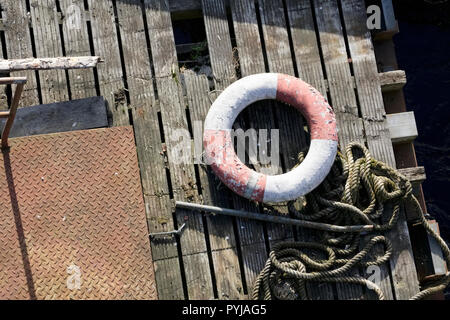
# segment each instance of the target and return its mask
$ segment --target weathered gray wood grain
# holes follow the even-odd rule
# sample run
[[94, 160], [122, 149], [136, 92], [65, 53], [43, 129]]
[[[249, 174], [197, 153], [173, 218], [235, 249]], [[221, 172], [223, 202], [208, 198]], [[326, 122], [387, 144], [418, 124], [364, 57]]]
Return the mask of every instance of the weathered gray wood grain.
[[[327, 97], [327, 89], [324, 78], [320, 56], [319, 45], [317, 41], [316, 33], [310, 0], [303, 0], [299, 1], [293, 0], [287, 0], [286, 3], [292, 39], [297, 66], [300, 78], [314, 87], [325, 97]], [[308, 293], [311, 299], [318, 300], [329, 300], [334, 299], [334, 285], [325, 283], [310, 283], [307, 287]], [[309, 230], [305, 229], [298, 229], [298, 237], [303, 241], [313, 241], [317, 238], [315, 234]]]
[[[283, 73], [295, 76], [294, 69], [294, 64], [289, 42], [287, 29], [286, 18], [284, 12], [283, 2], [279, 0], [270, 1], [264, 0], [259, 2], [259, 12], [261, 19], [264, 40], [269, 70], [270, 72]], [[304, 133], [304, 123], [300, 114], [293, 108], [280, 103], [276, 103], [274, 109], [274, 114], [278, 121], [278, 125], [280, 129], [280, 150], [283, 155], [283, 165], [285, 170], [290, 170], [297, 162], [297, 157], [298, 153], [306, 143], [306, 139]], [[268, 235], [271, 246], [280, 241], [288, 241], [293, 240], [293, 229], [289, 226], [275, 226], [268, 224], [267, 229]], [[280, 207], [279, 208], [287, 213], [287, 208]]]
[[[316, 0], [313, 2], [325, 68], [326, 76], [328, 81], [331, 101], [330, 102], [335, 112], [338, 126], [339, 145], [343, 148], [351, 142], [357, 141], [365, 144], [365, 140], [362, 121], [359, 117], [357, 100], [355, 94], [353, 85], [354, 81], [351, 74], [346, 48], [345, 40], [340, 17], [337, 0]], [[364, 298], [364, 290], [359, 286], [344, 284], [337, 284], [338, 299], [360, 299]], [[357, 269], [353, 270], [355, 275], [366, 277], [367, 275]], [[388, 290], [382, 290], [387, 296], [392, 293]], [[386, 286], [390, 278], [386, 278]]]
[[[265, 72], [264, 59], [258, 27], [254, 1], [242, 0], [235, 0], [230, 2], [234, 29], [236, 37], [236, 43], [238, 52], [239, 66], [243, 77], [253, 74]], [[248, 293], [252, 292], [255, 279], [263, 268], [267, 257], [267, 250], [264, 235], [264, 224], [260, 222], [251, 221], [244, 219], [237, 219], [237, 230], [240, 242], [245, 277]], [[246, 111], [248, 120], [245, 124], [247, 128], [264, 128], [269, 130], [275, 127], [272, 109], [272, 103], [259, 102], [253, 108]], [[233, 203], [236, 209], [258, 212], [259, 210], [258, 204], [235, 197]], [[281, 167], [270, 164], [259, 166], [258, 170], [267, 174], [277, 174], [282, 172]]]
[[[7, 50], [6, 54], [9, 59], [23, 59], [33, 57], [33, 53], [31, 39], [31, 35], [29, 27], [29, 19], [27, 13], [25, 0], [1, 0], [2, 16]], [[36, 75], [34, 71], [24, 71], [15, 73], [14, 76], [23, 76], [27, 77], [28, 81], [24, 89], [21, 100], [19, 107], [30, 106], [39, 104], [39, 96], [37, 86]]]
[[[62, 48], [62, 43], [59, 28], [59, 15], [57, 11], [55, 0], [30, 0], [31, 22], [35, 39], [36, 53], [39, 58], [56, 57], [60, 57], [63, 55]], [[68, 87], [65, 71], [61, 70], [46, 70], [39, 72], [40, 85], [43, 103], [51, 103], [69, 100]]]
[[[137, 147], [149, 232], [152, 233], [167, 232], [175, 229], [166, 171], [164, 147], [161, 141], [158, 118], [158, 112], [159, 108], [155, 100], [149, 53], [148, 54], [144, 20], [139, 0], [117, 1], [117, 11], [120, 35], [121, 35], [127, 84]], [[176, 236], [150, 237], [151, 243], [152, 257], [155, 268], [155, 273], [158, 295], [160, 299], [184, 299], [183, 286], [179, 261]]]
[[[207, 220], [218, 294], [219, 298], [238, 299], [242, 297], [243, 288], [236, 245], [236, 238], [233, 227], [233, 218], [227, 217], [208, 217]], [[223, 90], [236, 79], [235, 67], [227, 18], [223, 0], [202, 0], [202, 7], [209, 52], [215, 87], [216, 90]], [[200, 103], [189, 104], [190, 110], [198, 108], [194, 119], [203, 122], [211, 104], [218, 95], [208, 93], [209, 86], [206, 77], [199, 78], [195, 82], [188, 72], [186, 82], [189, 100], [193, 101], [193, 95], [197, 95], [203, 101], [197, 101]], [[214, 188], [217, 184], [214, 177], [209, 176], [208, 181], [203, 180], [202, 185], [206, 183], [202, 199], [210, 203], [214, 201], [221, 206], [229, 206], [229, 201], [225, 196], [230, 194], [219, 191], [224, 197], [215, 192]], [[202, 138], [194, 133], [194, 138], [200, 139]]]
[[[177, 155], [173, 152], [177, 147], [180, 130], [186, 131], [188, 127], [186, 116], [186, 107], [181, 92], [181, 85], [170, 13], [167, 1], [159, 0], [144, 0], [147, 21], [156, 81], [159, 97], [163, 127], [167, 149], [168, 163], [173, 190], [175, 200], [199, 202], [199, 197], [196, 184], [194, 165], [190, 163], [178, 163]], [[178, 226], [186, 222], [187, 226], [180, 239], [188, 295], [189, 299], [210, 299], [214, 297], [205, 236], [205, 230], [201, 216], [197, 213], [177, 209], [176, 214]]]
[[[87, 15], [84, 9], [84, 0], [61, 0], [59, 1], [62, 13], [63, 39], [66, 56], [70, 57], [83, 56], [91, 56], [91, 51], [87, 26]], [[68, 71], [71, 94], [73, 99], [95, 96], [96, 92], [94, 74], [93, 69], [87, 70], [70, 70]]]
[[124, 89], [123, 76], [115, 20], [113, 2], [108, 0], [88, 0], [89, 8], [94, 50], [95, 54], [102, 57], [106, 61], [98, 66], [98, 72], [100, 91], [107, 101], [110, 114], [110, 125], [119, 126], [129, 124], [129, 118], [126, 97]]
[[[243, 289], [239, 266], [239, 260], [237, 255], [236, 240], [231, 217], [208, 216], [206, 220], [208, 225], [208, 230], [213, 262], [218, 295], [219, 299], [237, 299], [241, 298]], [[205, 75], [198, 75], [187, 69], [183, 74], [186, 87], [189, 110], [191, 115], [191, 119], [196, 126], [202, 125], [210, 106], [210, 101], [209, 82]], [[228, 190], [224, 190], [225, 186], [218, 190], [218, 180], [210, 168], [203, 165], [199, 165], [199, 172], [203, 203], [210, 204], [214, 204], [225, 207], [229, 206], [229, 197], [230, 193]], [[202, 141], [203, 130], [194, 130], [193, 135], [193, 139]]]
[[[364, 0], [342, 0], [342, 8], [345, 26], [347, 31], [350, 54], [352, 59], [356, 83], [368, 146], [373, 156], [395, 168], [395, 159], [389, 131], [386, 120], [382, 94], [373, 47], [370, 34], [366, 27], [366, 14]], [[400, 300], [408, 299], [419, 291], [419, 286], [408, 229], [403, 211], [396, 225], [387, 235], [393, 244], [393, 254], [390, 260], [391, 271], [396, 298]]]

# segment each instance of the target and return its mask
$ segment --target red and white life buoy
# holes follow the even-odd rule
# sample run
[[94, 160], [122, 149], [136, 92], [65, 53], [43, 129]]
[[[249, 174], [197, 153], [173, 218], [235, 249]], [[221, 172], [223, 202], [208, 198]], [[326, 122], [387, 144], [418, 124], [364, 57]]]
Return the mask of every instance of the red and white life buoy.
[[[329, 172], [336, 156], [338, 140], [335, 114], [326, 100], [316, 89], [299, 79], [288, 75], [271, 73], [265, 73], [248, 76], [232, 84], [219, 96], [211, 107], [205, 121], [204, 142], [206, 160], [221, 181], [238, 194], [246, 198], [262, 202], [279, 202], [293, 200], [312, 191], [323, 181]], [[274, 99], [288, 104], [300, 111], [307, 120], [311, 136], [311, 142], [309, 151], [304, 161], [297, 167], [288, 173], [274, 176], [268, 176], [250, 169], [242, 163], [235, 153], [231, 133], [232, 127], [239, 113], [249, 105], [257, 101], [267, 99]]]

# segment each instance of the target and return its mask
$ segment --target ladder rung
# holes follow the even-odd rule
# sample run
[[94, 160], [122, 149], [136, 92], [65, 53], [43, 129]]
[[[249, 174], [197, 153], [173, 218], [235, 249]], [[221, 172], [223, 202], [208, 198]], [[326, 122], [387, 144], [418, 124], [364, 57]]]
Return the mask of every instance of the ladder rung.
[[10, 111], [0, 111], [0, 118], [8, 118], [10, 115]]
[[7, 77], [3, 78], [0, 78], [0, 85], [15, 84], [23, 84], [27, 82], [27, 78], [25, 77]]

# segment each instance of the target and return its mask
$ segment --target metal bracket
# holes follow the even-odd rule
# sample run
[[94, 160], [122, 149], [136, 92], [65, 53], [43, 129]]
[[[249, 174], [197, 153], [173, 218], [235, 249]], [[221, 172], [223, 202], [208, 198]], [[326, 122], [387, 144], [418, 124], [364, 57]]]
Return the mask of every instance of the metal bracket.
[[186, 223], [185, 223], [177, 230], [166, 232], [156, 233], [152, 233], [151, 232], [150, 237], [167, 236], [179, 235], [180, 236], [184, 229], [186, 225]]

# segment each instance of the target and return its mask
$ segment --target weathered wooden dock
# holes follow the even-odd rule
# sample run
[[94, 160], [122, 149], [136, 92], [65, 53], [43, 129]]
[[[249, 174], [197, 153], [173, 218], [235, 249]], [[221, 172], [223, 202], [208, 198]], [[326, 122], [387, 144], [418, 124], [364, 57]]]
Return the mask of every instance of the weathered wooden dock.
[[[409, 142], [417, 135], [411, 127], [410, 114], [398, 114], [395, 119], [386, 115], [382, 93], [400, 89], [404, 83], [404, 73], [397, 71], [380, 74], [370, 32], [366, 28], [366, 6], [363, 0], [192, 0], [188, 1], [140, 0], [1, 0], [1, 57], [8, 59], [20, 58], [97, 55], [106, 61], [93, 70], [49, 71], [26, 71], [16, 73], [29, 79], [22, 101], [22, 107], [101, 95], [108, 101], [110, 126], [133, 125], [135, 134], [148, 221], [149, 233], [175, 230], [186, 222], [186, 227], [180, 236], [163, 238], [151, 237], [151, 247], [159, 299], [246, 299], [251, 290], [253, 281], [264, 265], [271, 247], [280, 240], [307, 239], [308, 232], [285, 226], [277, 226], [230, 217], [207, 216], [174, 208], [174, 199], [253, 211], [263, 210], [261, 206], [234, 195], [215, 178], [207, 167], [193, 163], [175, 164], [172, 151], [179, 142], [179, 129], [186, 129], [192, 140], [203, 133], [193, 127], [194, 121], [203, 121], [212, 102], [223, 89], [240, 77], [261, 72], [280, 72], [300, 77], [318, 89], [329, 100], [337, 115], [341, 146], [355, 140], [366, 143], [375, 157], [395, 167], [396, 163], [393, 142]], [[274, 174], [289, 170], [296, 162], [298, 152], [309, 143], [302, 117], [288, 107], [271, 102], [261, 102], [252, 107], [238, 119], [238, 125], [244, 128], [280, 128], [281, 164], [258, 169]], [[390, 263], [383, 266], [380, 285], [387, 299], [408, 299], [420, 290], [406, 218], [402, 217], [396, 228], [387, 234], [395, 248]], [[195, 72], [178, 61], [177, 53], [181, 48], [174, 39], [173, 22], [180, 19], [197, 19], [203, 20], [212, 73], [211, 77]], [[372, 297], [369, 290], [355, 286], [326, 284], [307, 288], [313, 299], [363, 299]], [[423, 168], [409, 168], [403, 171], [418, 182], [424, 178]], [[9, 94], [7, 89], [0, 101], [7, 101]], [[365, 277], [369, 277], [364, 270], [354, 270]]]

